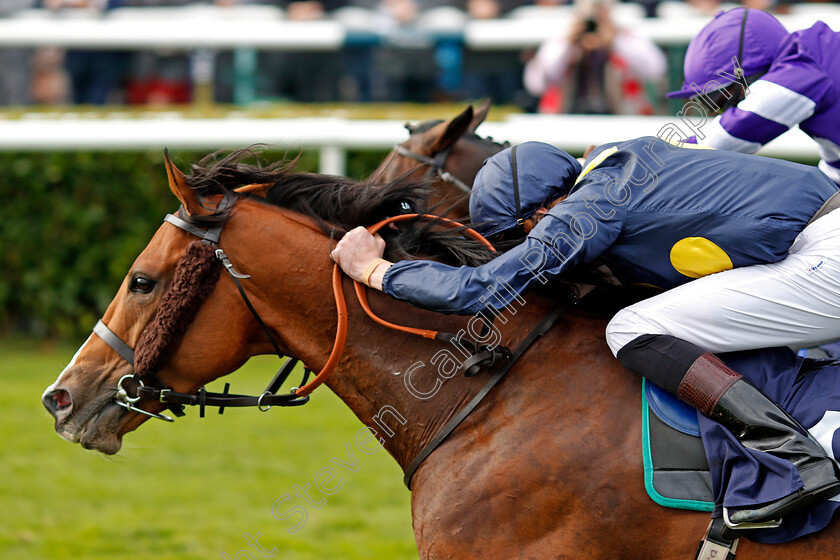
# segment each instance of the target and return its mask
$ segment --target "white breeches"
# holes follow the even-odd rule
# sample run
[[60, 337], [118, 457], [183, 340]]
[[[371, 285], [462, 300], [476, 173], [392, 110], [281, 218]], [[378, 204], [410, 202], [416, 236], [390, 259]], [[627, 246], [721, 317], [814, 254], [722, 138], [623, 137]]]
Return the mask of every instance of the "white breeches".
[[778, 346], [806, 347], [840, 339], [840, 210], [835, 210], [806, 227], [795, 240], [786, 258], [776, 263], [737, 268], [703, 277], [626, 308], [617, 313], [607, 327], [606, 334], [608, 344], [614, 354], [638, 336], [648, 334], [670, 335], [695, 344], [707, 351], [715, 353]]

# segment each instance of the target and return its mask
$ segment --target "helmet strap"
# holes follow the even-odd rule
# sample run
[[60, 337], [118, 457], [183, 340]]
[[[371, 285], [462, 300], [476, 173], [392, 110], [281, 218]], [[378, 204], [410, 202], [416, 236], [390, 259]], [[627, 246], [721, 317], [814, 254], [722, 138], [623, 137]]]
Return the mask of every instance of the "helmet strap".
[[740, 33], [738, 55], [737, 61], [739, 66], [735, 70], [735, 74], [740, 78], [744, 73], [742, 66], [743, 48], [744, 44], [746, 23], [749, 10], [749, 8], [744, 8], [743, 18], [742, 19]]
[[522, 226], [524, 222], [522, 217], [520, 199], [518, 177], [518, 172], [516, 156], [516, 146], [511, 147], [511, 166], [514, 200], [516, 212], [516, 221], [517, 225]]

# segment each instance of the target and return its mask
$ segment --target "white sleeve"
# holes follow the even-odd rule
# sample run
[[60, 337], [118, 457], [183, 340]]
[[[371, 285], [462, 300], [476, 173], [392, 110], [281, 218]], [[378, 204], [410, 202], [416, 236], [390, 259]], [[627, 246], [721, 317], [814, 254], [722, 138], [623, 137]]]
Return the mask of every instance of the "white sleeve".
[[613, 43], [613, 51], [626, 62], [630, 71], [634, 76], [643, 81], [655, 81], [665, 76], [667, 69], [667, 60], [664, 52], [654, 43], [646, 38], [637, 36], [621, 29], [617, 34]]
[[540, 46], [535, 55], [525, 66], [523, 80], [524, 85], [528, 92], [535, 96], [540, 96], [549, 85], [562, 85], [571, 55], [570, 43], [564, 38], [556, 37], [546, 41]]

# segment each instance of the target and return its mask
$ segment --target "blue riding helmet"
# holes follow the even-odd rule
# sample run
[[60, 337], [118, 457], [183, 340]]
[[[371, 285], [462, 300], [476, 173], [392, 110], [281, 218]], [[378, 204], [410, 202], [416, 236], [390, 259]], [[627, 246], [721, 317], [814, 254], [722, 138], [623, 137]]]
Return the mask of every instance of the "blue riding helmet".
[[568, 193], [581, 171], [580, 163], [569, 154], [549, 144], [538, 142], [526, 142], [515, 147], [515, 165], [510, 157], [514, 148], [508, 148], [486, 159], [475, 178], [469, 204], [471, 221], [478, 232], [486, 236], [492, 236], [517, 226], [517, 209], [513, 176], [513, 167], [517, 169], [520, 215], [522, 219], [529, 217], [542, 206]]
[[682, 89], [665, 94], [670, 98], [686, 98], [693, 97], [704, 91], [709, 92], [730, 85], [734, 81], [721, 74], [734, 75], [733, 57], [737, 57], [745, 76], [767, 72], [779, 47], [789, 33], [775, 17], [763, 10], [739, 8], [719, 12], [711, 22], [707, 24], [689, 44], [684, 61], [684, 81]]

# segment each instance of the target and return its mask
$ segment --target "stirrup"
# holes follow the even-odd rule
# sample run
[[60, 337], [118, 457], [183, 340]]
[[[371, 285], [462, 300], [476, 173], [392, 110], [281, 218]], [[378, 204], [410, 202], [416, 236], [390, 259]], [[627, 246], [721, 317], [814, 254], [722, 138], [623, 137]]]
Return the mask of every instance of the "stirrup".
[[731, 529], [744, 530], [767, 529], [778, 528], [782, 523], [782, 519], [778, 519], [755, 522], [743, 522], [737, 523], [730, 520], [728, 508], [723, 507], [723, 521], [726, 526]]

